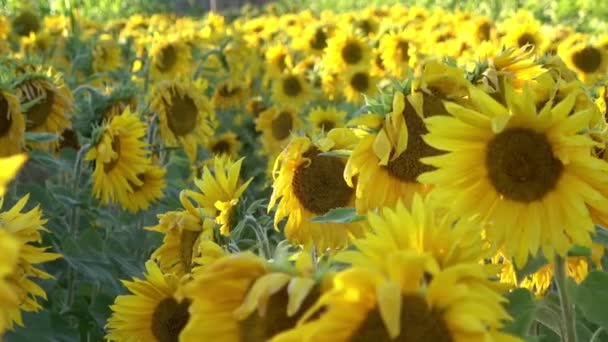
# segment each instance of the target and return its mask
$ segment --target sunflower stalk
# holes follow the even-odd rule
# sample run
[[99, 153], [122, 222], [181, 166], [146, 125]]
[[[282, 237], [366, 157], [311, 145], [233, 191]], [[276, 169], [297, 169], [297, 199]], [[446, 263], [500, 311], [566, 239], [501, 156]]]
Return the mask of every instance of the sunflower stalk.
[[574, 304], [572, 303], [566, 288], [567, 272], [566, 266], [567, 267], [565, 258], [557, 255], [555, 261], [555, 275], [554, 277], [560, 301], [563, 324], [563, 331], [562, 340], [568, 342], [577, 342], [575, 312]]
[[253, 230], [259, 242], [263, 248], [259, 248], [265, 258], [272, 256], [272, 253], [269, 240], [267, 236], [266, 232], [252, 215], [245, 215], [245, 222], [252, 222]]
[[[73, 175], [74, 180], [73, 185], [72, 194], [77, 195], [78, 193], [79, 185], [80, 181], [82, 166], [82, 162], [84, 154], [90, 149], [91, 145], [89, 144], [84, 144], [80, 149], [77, 154], [74, 166]], [[78, 206], [74, 206], [72, 209], [71, 218], [68, 227], [68, 232], [71, 234], [77, 233], [78, 229], [76, 228], [78, 220], [78, 212], [79, 214]]]

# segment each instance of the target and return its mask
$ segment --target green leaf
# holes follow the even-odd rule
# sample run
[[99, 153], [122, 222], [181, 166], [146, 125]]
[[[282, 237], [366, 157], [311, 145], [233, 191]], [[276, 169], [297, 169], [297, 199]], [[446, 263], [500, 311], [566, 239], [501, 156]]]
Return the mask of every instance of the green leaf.
[[320, 223], [350, 223], [360, 221], [366, 218], [364, 215], [357, 215], [355, 208], [341, 207], [332, 209], [324, 215], [312, 218], [310, 221]]
[[546, 259], [542, 254], [538, 254], [537, 256], [529, 258], [527, 264], [521, 269], [516, 269], [516, 273], [518, 281], [520, 281], [527, 276], [535, 272], [548, 263]]
[[574, 295], [575, 304], [581, 311], [588, 320], [599, 325], [605, 329], [608, 329], [608, 314], [606, 314], [606, 308], [608, 308], [608, 292], [605, 290], [608, 289], [608, 273], [597, 271], [591, 271], [586, 278], [578, 287], [575, 288]]
[[58, 139], [58, 135], [50, 133], [42, 132], [26, 132], [25, 135], [25, 140], [28, 142], [44, 143], [49, 142], [55, 141]]
[[583, 246], [577, 245], [572, 246], [568, 251], [568, 256], [579, 257], [584, 257], [591, 256], [592, 252], [591, 248]]
[[504, 331], [522, 337], [527, 335], [534, 320], [536, 312], [536, 303], [533, 295], [528, 289], [518, 288], [506, 295], [509, 301], [507, 309], [509, 313], [514, 319], [506, 326]]
[[598, 225], [596, 225], [596, 231], [594, 236], [593, 237], [593, 241], [600, 244], [604, 245], [604, 246], [608, 247], [608, 230]]

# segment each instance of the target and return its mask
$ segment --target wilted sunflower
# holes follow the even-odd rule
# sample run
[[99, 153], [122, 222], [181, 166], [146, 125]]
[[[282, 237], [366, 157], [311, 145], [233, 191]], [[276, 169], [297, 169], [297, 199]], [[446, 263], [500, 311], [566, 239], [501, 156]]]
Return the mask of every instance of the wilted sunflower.
[[165, 180], [166, 169], [160, 166], [151, 164], [147, 166], [143, 172], [136, 175], [141, 184], [139, 185], [133, 183], [129, 183], [131, 189], [120, 189], [121, 191], [117, 192], [117, 202], [125, 209], [133, 213], [148, 209], [151, 204], [159, 200], [164, 196], [163, 191], [166, 185]]
[[189, 273], [196, 264], [194, 259], [199, 257], [197, 246], [204, 240], [209, 240], [212, 236], [213, 221], [202, 219], [197, 212], [193, 212], [186, 210], [181, 210], [177, 211], [172, 211], [157, 215], [159, 221], [156, 226], [148, 227], [146, 229], [164, 234], [163, 243], [151, 254], [151, 259], [157, 261], [163, 272], [175, 274], [180, 277]]
[[296, 111], [288, 107], [278, 108], [280, 107], [272, 107], [260, 113], [260, 115], [256, 121], [256, 130], [262, 132], [262, 144], [265, 151], [268, 155], [272, 155], [278, 153], [287, 145], [291, 133], [294, 132], [301, 127], [301, 122]]
[[328, 133], [325, 138], [314, 142], [307, 137], [294, 137], [287, 146], [276, 159], [273, 175], [273, 192], [268, 207], [270, 211], [276, 204], [277, 208], [274, 219], [275, 228], [286, 216], [285, 235], [293, 244], [301, 244], [307, 247], [315, 246], [320, 252], [343, 247], [353, 238], [362, 235], [361, 226], [357, 223], [343, 224], [322, 222], [324, 223], [311, 222], [312, 218], [323, 215], [335, 208], [354, 206], [355, 196], [354, 190], [348, 186], [343, 177], [345, 161], [338, 157], [321, 155], [322, 153], [334, 150], [350, 149], [358, 142], [356, 137], [349, 129], [334, 129]]
[[608, 52], [598, 46], [593, 45], [586, 42], [581, 42], [571, 46], [563, 43], [558, 49], [558, 53], [568, 67], [576, 72], [580, 80], [586, 84], [591, 84], [605, 79], [608, 68]]
[[393, 77], [399, 78], [403, 78], [408, 70], [416, 65], [416, 61], [417, 45], [414, 34], [410, 30], [405, 30], [398, 33], [390, 33], [382, 36], [379, 47], [382, 64]]
[[177, 299], [176, 294], [179, 287], [179, 278], [173, 274], [163, 273], [153, 261], [147, 261], [144, 279], [133, 278], [133, 281], [123, 281], [124, 285], [132, 294], [118, 296], [110, 307], [113, 312], [106, 325], [108, 331], [106, 338], [110, 341], [156, 341], [161, 342], [178, 341], [180, 333], [189, 321], [190, 316], [189, 311], [191, 300], [187, 298]]
[[9, 314], [11, 312], [19, 311], [19, 300], [16, 293], [13, 289], [10, 282], [8, 281], [8, 277], [14, 272], [18, 264], [19, 250], [19, 242], [7, 232], [1, 229], [0, 230], [0, 248], [3, 252], [3, 256], [0, 260], [0, 338], [11, 325], [11, 318]]
[[15, 178], [18, 172], [24, 164], [27, 159], [27, 154], [18, 154], [10, 157], [0, 158], [0, 197], [4, 196], [7, 188], [11, 180]]
[[[495, 285], [486, 278], [481, 265], [473, 263], [460, 264], [441, 270], [431, 256], [403, 252], [390, 254], [378, 267], [353, 267], [339, 273], [333, 278], [333, 285], [304, 316], [296, 327], [274, 338], [272, 342], [284, 342], [296, 340], [337, 342], [358, 341], [481, 341], [519, 341], [519, 339], [500, 332], [505, 320], [511, 319], [502, 304], [507, 301], [496, 289]], [[371, 258], [362, 257], [362, 263], [376, 261]]]
[[351, 33], [339, 31], [328, 41], [328, 45], [325, 51], [324, 63], [328, 69], [338, 72], [357, 66], [368, 67], [371, 59], [371, 48], [366, 39]]
[[344, 121], [347, 113], [332, 106], [329, 106], [324, 108], [320, 107], [313, 108], [308, 114], [306, 118], [310, 127], [311, 133], [314, 133], [320, 131], [328, 132], [334, 128], [338, 128], [343, 127], [345, 123]]
[[182, 332], [181, 341], [223, 341], [228, 342], [251, 341], [267, 341], [279, 333], [293, 327], [301, 316], [310, 306], [319, 292], [314, 280], [310, 278], [281, 272], [272, 272], [272, 265], [250, 253], [242, 253], [223, 257], [210, 264], [195, 276], [194, 280], [184, 286], [183, 294], [192, 300], [190, 311], [190, 320]]
[[216, 108], [220, 109], [224, 109], [241, 108], [249, 96], [249, 89], [241, 83], [234, 82], [229, 80], [218, 83], [215, 89], [213, 96], [213, 103]]
[[113, 37], [108, 34], [101, 34], [96, 42], [93, 54], [93, 61], [92, 65], [95, 72], [100, 72], [115, 71], [120, 68], [122, 64], [120, 47]]
[[275, 104], [282, 106], [290, 106], [298, 108], [303, 107], [312, 97], [312, 92], [310, 84], [303, 74], [296, 72], [292, 70], [288, 70], [279, 77], [273, 80], [272, 93], [272, 98]]
[[208, 99], [196, 92], [196, 87], [189, 81], [165, 81], [158, 84], [153, 91], [150, 106], [152, 110], [158, 114], [160, 125], [160, 132], [164, 143], [171, 147], [177, 147], [181, 144], [190, 160], [196, 160], [197, 146], [206, 143], [213, 134], [213, 127], [215, 119], [215, 113]]
[[0, 317], [7, 318], [0, 325], [12, 329], [14, 323], [23, 327], [22, 311], [31, 312], [38, 312], [43, 308], [38, 302], [38, 298], [46, 299], [46, 291], [30, 278], [51, 279], [51, 275], [36, 267], [35, 265], [61, 258], [60, 254], [45, 252], [49, 247], [38, 247], [42, 240], [41, 231], [47, 231], [43, 226], [46, 220], [42, 218], [42, 212], [38, 206], [25, 213], [21, 212], [29, 199], [29, 195], [24, 195], [12, 208], [7, 211], [0, 213], [0, 229], [13, 237], [19, 244], [19, 251], [17, 265], [8, 276], [7, 281], [12, 290], [16, 295], [19, 303], [18, 307], [2, 308], [0, 305]]
[[214, 212], [215, 221], [220, 227], [220, 233], [228, 237], [234, 225], [233, 218], [234, 210], [241, 196], [249, 185], [253, 178], [243, 183], [240, 180], [240, 174], [243, 157], [234, 163], [228, 156], [216, 156], [214, 159], [213, 175], [208, 167], [204, 167], [201, 179], [194, 179], [195, 184], [201, 193], [189, 190], [185, 190], [182, 192], [195, 201], [199, 207]]
[[25, 126], [25, 121], [21, 111], [19, 100], [10, 90], [0, 89], [0, 157], [7, 157], [21, 152], [24, 144]]
[[358, 68], [350, 69], [345, 75], [343, 81], [343, 90], [346, 100], [357, 105], [363, 102], [364, 97], [372, 97], [378, 90], [377, 86], [378, 78], [371, 75], [367, 67], [365, 68]]
[[93, 194], [105, 204], [119, 200], [124, 192], [133, 192], [135, 187], [142, 187], [143, 183], [138, 176], [147, 170], [149, 163], [147, 156], [146, 145], [142, 140], [146, 133], [145, 124], [127, 108], [121, 115], [113, 117], [104, 127], [99, 141], [86, 154], [85, 159], [95, 161], [93, 176]]
[[242, 145], [239, 140], [237, 135], [234, 132], [230, 131], [219, 135], [211, 140], [208, 145], [207, 148], [213, 156], [220, 156], [224, 155], [230, 158], [235, 159], [237, 158]]
[[[572, 94], [555, 104], [551, 101], [537, 110], [529, 87], [518, 93], [506, 83], [506, 107], [497, 102], [489, 95], [474, 87], [470, 88], [470, 108], [446, 101], [446, 109], [453, 116], [439, 116], [426, 119], [430, 133], [424, 139], [433, 147], [448, 152], [440, 156], [425, 158], [424, 162], [438, 168], [419, 177], [420, 181], [437, 186], [435, 194], [438, 200], [450, 203], [451, 210], [467, 217], [474, 217], [487, 223], [486, 232], [488, 240], [496, 247], [503, 247], [507, 257], [514, 257], [517, 266], [524, 266], [530, 253], [535, 256], [540, 249], [547, 258], [552, 260], [555, 254], [564, 255], [572, 244], [591, 246], [591, 234], [595, 229], [587, 206], [604, 213], [608, 208], [608, 199], [597, 191], [602, 176], [608, 169], [608, 164], [592, 156], [591, 149], [595, 144], [584, 132], [593, 114], [591, 110], [580, 111], [570, 114], [575, 105], [576, 95]], [[562, 209], [575, 206], [581, 209], [574, 211]]]
[[[53, 71], [49, 70], [47, 74], [33, 73], [24, 75], [15, 88], [16, 93], [22, 105], [26, 105], [24, 112], [26, 119], [25, 127], [27, 132], [43, 132], [59, 134], [71, 126], [70, 116], [74, 108], [74, 101], [70, 90], [64, 85], [62, 80]], [[56, 142], [46, 145], [54, 147]]]
[[149, 53], [151, 63], [150, 68], [150, 73], [153, 79], [158, 80], [177, 78], [188, 75], [192, 67], [192, 54], [191, 47], [180, 39], [175, 37], [168, 38], [160, 38], [151, 45]]

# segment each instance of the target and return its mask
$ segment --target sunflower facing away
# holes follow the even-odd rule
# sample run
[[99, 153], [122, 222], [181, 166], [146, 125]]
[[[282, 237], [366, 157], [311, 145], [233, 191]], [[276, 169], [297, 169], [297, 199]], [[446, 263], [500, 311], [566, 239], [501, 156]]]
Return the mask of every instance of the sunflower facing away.
[[11, 92], [6, 90], [0, 90], [0, 157], [7, 157], [21, 152], [23, 147], [25, 131], [25, 121], [23, 116], [18, 98]]
[[193, 300], [190, 309], [190, 320], [180, 337], [183, 342], [206, 341], [223, 341], [228, 342], [251, 341], [267, 341], [279, 333], [293, 327], [303, 313], [314, 302], [318, 287], [313, 279], [281, 272], [272, 272], [272, 265], [250, 253], [242, 253], [226, 256], [213, 262], [195, 276], [194, 280], [184, 286], [184, 295]]
[[170, 147], [177, 147], [181, 144], [190, 160], [196, 160], [197, 146], [203, 144], [208, 141], [213, 134], [213, 129], [215, 118], [215, 113], [208, 99], [195, 91], [196, 87], [190, 82], [165, 81], [158, 84], [153, 93], [150, 106], [159, 116], [160, 128], [160, 132], [163, 142]]
[[189, 298], [177, 299], [176, 294], [179, 287], [179, 278], [172, 274], [163, 273], [153, 261], [147, 261], [146, 266], [146, 271], [143, 279], [134, 278], [133, 281], [123, 281], [124, 285], [132, 294], [118, 296], [111, 307], [112, 314], [107, 323], [108, 332], [106, 338], [110, 341], [142, 341], [175, 342], [179, 340], [179, 335], [190, 319], [189, 309], [191, 302]]
[[424, 139], [433, 147], [448, 152], [439, 156], [425, 158], [424, 162], [438, 168], [419, 177], [420, 181], [437, 186], [435, 195], [439, 201], [450, 204], [450, 209], [467, 217], [474, 217], [485, 222], [487, 238], [496, 248], [502, 246], [507, 257], [514, 257], [517, 267], [523, 267], [530, 253], [535, 256], [539, 250], [551, 261], [556, 253], [564, 255], [572, 244], [591, 246], [591, 234], [595, 229], [587, 206], [604, 213], [608, 210], [608, 199], [596, 190], [604, 173], [608, 170], [608, 164], [592, 156], [591, 149], [595, 144], [584, 132], [594, 112], [588, 109], [570, 114], [575, 104], [575, 93], [556, 103], [550, 101], [537, 111], [531, 91], [526, 86], [520, 94], [506, 82], [506, 107], [496, 101], [489, 95], [474, 87], [470, 88], [470, 109], [448, 101], [444, 104], [451, 116], [439, 116], [425, 119], [430, 132]]
[[134, 188], [144, 186], [143, 181], [138, 177], [148, 169], [150, 163], [147, 157], [146, 145], [142, 140], [146, 133], [145, 124], [127, 108], [121, 115], [113, 117], [103, 128], [103, 132], [97, 144], [88, 151], [84, 159], [95, 162], [93, 174], [93, 194], [104, 204], [108, 204], [117, 200], [124, 199], [125, 193], [134, 193]]
[[17, 265], [6, 278], [6, 282], [16, 296], [19, 305], [6, 308], [0, 305], [0, 316], [3, 320], [0, 325], [12, 330], [14, 323], [23, 327], [22, 311], [31, 312], [39, 312], [43, 306], [38, 302], [38, 298], [46, 299], [46, 293], [43, 288], [34, 282], [31, 278], [46, 279], [54, 278], [51, 275], [36, 267], [36, 265], [58, 259], [61, 255], [54, 253], [47, 252], [48, 247], [38, 247], [42, 240], [41, 231], [47, 231], [43, 226], [46, 222], [42, 217], [42, 212], [38, 206], [27, 212], [21, 213], [30, 196], [25, 194], [12, 208], [7, 211], [0, 213], [0, 230], [8, 234], [18, 242], [18, 256]]
[[276, 229], [281, 221], [287, 217], [285, 228], [285, 235], [293, 244], [301, 244], [307, 247], [315, 246], [320, 252], [330, 249], [340, 248], [344, 246], [354, 237], [360, 236], [362, 232], [359, 224], [319, 223], [310, 221], [314, 217], [323, 215], [333, 208], [354, 206], [355, 196], [354, 190], [348, 186], [343, 177], [345, 161], [338, 157], [321, 155], [321, 153], [336, 150], [351, 149], [357, 142], [355, 135], [349, 129], [334, 129], [328, 133], [326, 138], [313, 142], [309, 137], [295, 137], [276, 159], [273, 175], [273, 192], [268, 207], [269, 211], [277, 205], [274, 221]]

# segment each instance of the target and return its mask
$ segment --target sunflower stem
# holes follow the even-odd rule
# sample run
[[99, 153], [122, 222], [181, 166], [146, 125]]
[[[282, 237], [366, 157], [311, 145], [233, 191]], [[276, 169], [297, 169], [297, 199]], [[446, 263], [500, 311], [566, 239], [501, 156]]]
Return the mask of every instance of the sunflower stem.
[[554, 277], [557, 288], [558, 295], [560, 300], [562, 320], [564, 329], [562, 339], [566, 342], [577, 342], [575, 314], [574, 306], [569, 297], [566, 287], [567, 271], [566, 267], [567, 267], [565, 258], [557, 255], [555, 261], [555, 268]]
[[[82, 160], [85, 153], [90, 149], [91, 145], [89, 144], [84, 144], [80, 149], [77, 154], [74, 166], [73, 175], [73, 183], [72, 194], [76, 197], [78, 197], [78, 193], [80, 181], [81, 172], [82, 168]], [[68, 231], [71, 235], [78, 231], [76, 229], [78, 218], [78, 206], [73, 206], [71, 214], [71, 218], [69, 222]]]

